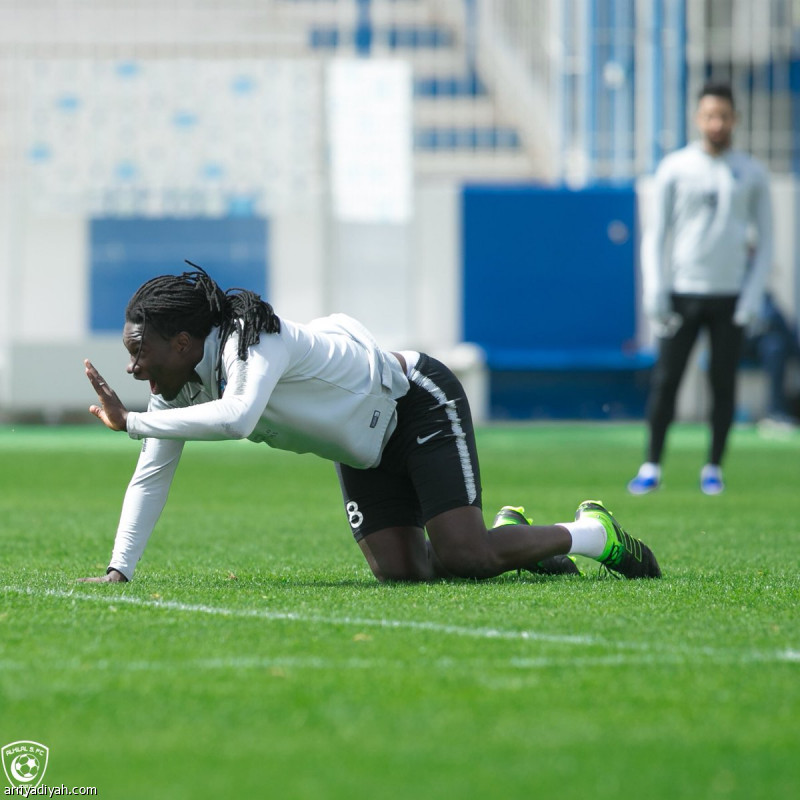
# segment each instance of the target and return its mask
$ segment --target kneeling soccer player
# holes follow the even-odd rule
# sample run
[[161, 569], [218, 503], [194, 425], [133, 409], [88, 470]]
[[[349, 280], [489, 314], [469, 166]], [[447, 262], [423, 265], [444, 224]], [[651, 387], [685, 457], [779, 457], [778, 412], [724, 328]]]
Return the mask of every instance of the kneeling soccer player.
[[534, 527], [519, 508], [503, 507], [489, 531], [482, 517], [480, 473], [470, 410], [462, 385], [446, 366], [422, 352], [384, 352], [359, 322], [339, 313], [303, 325], [277, 317], [271, 306], [253, 292], [237, 289], [223, 291], [202, 269], [156, 277], [139, 287], [127, 305], [122, 340], [131, 357], [127, 370], [135, 379], [149, 381], [151, 394], [147, 412], [129, 412], [88, 359], [84, 369], [99, 399], [89, 410], [109, 428], [144, 440], [135, 472], [126, 491], [112, 555], [106, 575], [81, 580], [112, 582], [130, 580], [163, 507], [186, 440], [245, 439], [300, 453], [310, 452], [336, 463], [346, 515], [354, 535], [377, 580], [427, 581], [442, 577], [489, 578], [517, 568], [545, 574], [578, 572], [569, 554], [587, 555], [627, 578], [660, 578], [659, 565], [648, 546], [626, 533], [599, 501], [581, 502], [574, 521]]

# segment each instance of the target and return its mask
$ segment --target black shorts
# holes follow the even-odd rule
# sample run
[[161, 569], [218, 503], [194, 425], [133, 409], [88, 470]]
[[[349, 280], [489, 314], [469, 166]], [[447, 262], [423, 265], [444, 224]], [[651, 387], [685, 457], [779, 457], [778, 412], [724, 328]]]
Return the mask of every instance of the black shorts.
[[368, 469], [359, 469], [340, 464], [336, 464], [349, 523], [357, 541], [374, 532], [388, 527], [405, 526], [424, 527], [426, 522], [440, 513], [464, 506], [481, 507], [481, 484], [473, 424], [467, 398], [460, 382], [444, 364], [422, 353], [411, 375], [409, 392], [397, 402], [397, 427], [385, 446], [379, 466]]

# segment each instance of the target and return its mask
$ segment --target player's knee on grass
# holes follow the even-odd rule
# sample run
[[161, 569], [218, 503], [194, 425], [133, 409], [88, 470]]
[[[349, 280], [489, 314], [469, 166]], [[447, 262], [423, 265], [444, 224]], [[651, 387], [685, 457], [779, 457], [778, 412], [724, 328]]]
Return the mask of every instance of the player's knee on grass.
[[376, 536], [364, 538], [359, 543], [363, 553], [375, 577], [382, 582], [398, 581], [415, 582], [432, 580], [435, 576], [433, 567], [429, 560], [423, 538], [421, 547], [397, 546], [390, 542], [379, 542]]

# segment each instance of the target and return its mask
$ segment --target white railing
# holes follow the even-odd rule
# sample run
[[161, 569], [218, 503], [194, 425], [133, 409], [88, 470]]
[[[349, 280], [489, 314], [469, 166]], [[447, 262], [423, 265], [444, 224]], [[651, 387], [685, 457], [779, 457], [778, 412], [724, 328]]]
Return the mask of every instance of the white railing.
[[737, 145], [751, 152], [769, 165], [773, 172], [799, 172], [800, 163], [792, 111], [791, 73], [793, 52], [800, 22], [800, 6], [783, 0], [762, 0], [758, 3], [747, 0], [708, 0], [702, 3], [688, 3], [688, 39], [687, 54], [689, 77], [689, 101], [693, 102], [697, 92], [707, 78], [730, 82], [733, 88], [739, 113], [739, 123], [735, 134]]
[[[800, 155], [792, 113], [791, 68], [800, 19], [800, 5], [783, 0], [577, 0], [474, 0], [478, 6], [479, 63], [489, 76], [502, 76], [493, 84], [501, 102], [504, 86], [512, 86], [508, 93], [519, 98], [518, 113], [546, 121], [550, 133], [549, 160], [560, 177], [580, 183], [599, 178], [629, 179], [653, 169], [662, 156], [693, 136], [693, 110], [698, 90], [708, 78], [732, 83], [740, 115], [736, 144], [765, 161], [774, 172], [800, 172]], [[541, 132], [533, 129], [526, 139], [541, 142]], [[507, 66], [515, 75], [509, 82]]]

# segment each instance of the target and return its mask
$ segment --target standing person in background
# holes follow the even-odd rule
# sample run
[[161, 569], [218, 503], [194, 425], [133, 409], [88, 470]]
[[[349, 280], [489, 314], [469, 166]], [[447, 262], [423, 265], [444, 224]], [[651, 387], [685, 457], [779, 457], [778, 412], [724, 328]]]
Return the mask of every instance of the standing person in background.
[[643, 300], [645, 311], [654, 323], [659, 337], [659, 354], [652, 378], [647, 413], [649, 432], [646, 460], [627, 487], [632, 494], [646, 494], [661, 485], [661, 464], [667, 431], [674, 418], [676, 397], [690, 354], [701, 330], [708, 329], [711, 350], [709, 373], [712, 396], [710, 445], [707, 462], [700, 472], [700, 487], [705, 494], [718, 495], [724, 488], [721, 464], [734, 413], [736, 376], [744, 327], [758, 316], [772, 259], [771, 208], [768, 175], [764, 167], [749, 155], [732, 149], [732, 135], [736, 120], [734, 98], [727, 84], [707, 84], [700, 92], [695, 120], [702, 138], [666, 157], [656, 171], [649, 219], [642, 246]]

